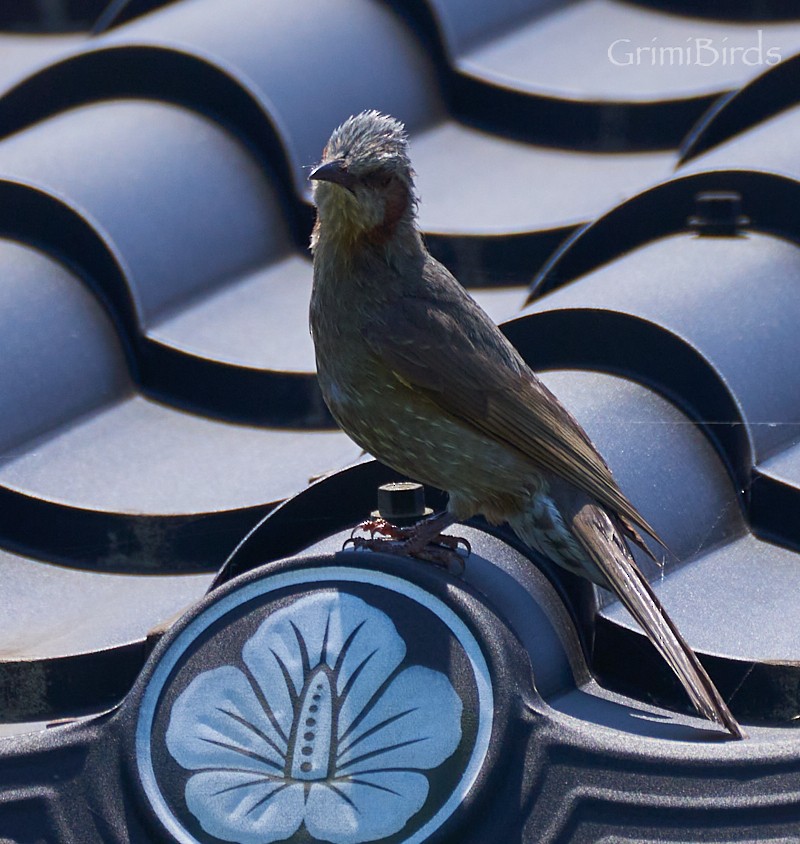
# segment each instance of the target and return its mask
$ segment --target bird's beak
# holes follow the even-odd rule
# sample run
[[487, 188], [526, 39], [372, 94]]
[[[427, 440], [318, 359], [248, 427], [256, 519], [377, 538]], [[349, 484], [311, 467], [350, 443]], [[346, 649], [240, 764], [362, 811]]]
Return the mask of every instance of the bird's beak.
[[354, 193], [354, 189], [355, 180], [348, 170], [344, 162], [339, 159], [334, 159], [315, 168], [309, 175], [309, 180], [326, 181], [340, 186]]

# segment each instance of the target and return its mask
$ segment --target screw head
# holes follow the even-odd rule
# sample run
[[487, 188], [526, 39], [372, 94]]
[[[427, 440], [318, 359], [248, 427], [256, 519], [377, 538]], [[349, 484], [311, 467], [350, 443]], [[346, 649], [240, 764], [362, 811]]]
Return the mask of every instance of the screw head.
[[741, 229], [750, 224], [750, 219], [742, 213], [742, 195], [735, 191], [704, 191], [695, 194], [695, 214], [687, 219], [687, 225], [700, 235], [705, 236], [736, 236]]
[[385, 484], [379, 487], [377, 493], [378, 510], [372, 514], [396, 525], [401, 526], [414, 523], [432, 514], [432, 509], [425, 506], [425, 494], [423, 485], [413, 482], [396, 482]]

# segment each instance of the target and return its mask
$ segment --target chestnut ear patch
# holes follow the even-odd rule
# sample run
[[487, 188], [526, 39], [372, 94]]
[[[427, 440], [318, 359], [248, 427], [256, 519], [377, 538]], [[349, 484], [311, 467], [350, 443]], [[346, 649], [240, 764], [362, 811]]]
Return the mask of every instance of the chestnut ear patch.
[[[378, 243], [384, 243], [393, 236], [399, 222], [407, 214], [411, 200], [411, 192], [408, 186], [401, 180], [390, 174], [384, 191], [385, 198], [385, 209], [383, 222], [369, 232], [369, 239]], [[386, 178], [384, 173], [381, 178]]]

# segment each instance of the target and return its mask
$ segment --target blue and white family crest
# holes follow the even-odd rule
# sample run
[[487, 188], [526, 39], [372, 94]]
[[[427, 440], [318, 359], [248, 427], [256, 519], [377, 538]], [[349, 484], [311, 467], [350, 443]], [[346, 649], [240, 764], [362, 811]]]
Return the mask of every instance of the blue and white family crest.
[[222, 665], [197, 675], [174, 701], [166, 734], [167, 749], [180, 766], [192, 772], [184, 788], [187, 807], [208, 834], [239, 844], [266, 844], [288, 840], [303, 827], [315, 841], [349, 844], [377, 841], [398, 833], [423, 806], [429, 794], [429, 772], [453, 755], [461, 740], [462, 702], [445, 673], [419, 665], [405, 665], [406, 644], [388, 615], [355, 596], [327, 589], [304, 597], [270, 615], [243, 646], [240, 665]]

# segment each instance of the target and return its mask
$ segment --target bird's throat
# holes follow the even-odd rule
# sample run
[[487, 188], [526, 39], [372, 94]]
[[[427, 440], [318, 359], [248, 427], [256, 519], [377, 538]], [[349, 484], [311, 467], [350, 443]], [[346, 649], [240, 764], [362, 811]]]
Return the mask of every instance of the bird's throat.
[[414, 211], [411, 189], [401, 182], [396, 182], [379, 197], [357, 199], [338, 186], [322, 184], [318, 189], [317, 197], [318, 211], [311, 239], [311, 247], [314, 252], [322, 243], [337, 255], [344, 257], [365, 249], [387, 249], [391, 252], [398, 248], [407, 248], [410, 243], [419, 240], [415, 230]]

